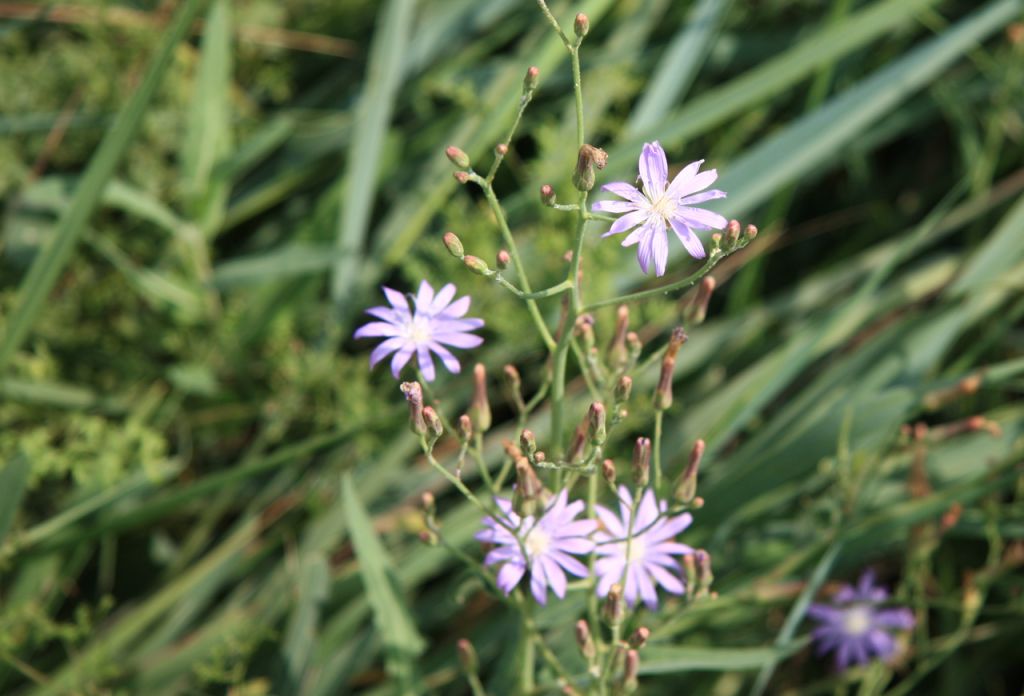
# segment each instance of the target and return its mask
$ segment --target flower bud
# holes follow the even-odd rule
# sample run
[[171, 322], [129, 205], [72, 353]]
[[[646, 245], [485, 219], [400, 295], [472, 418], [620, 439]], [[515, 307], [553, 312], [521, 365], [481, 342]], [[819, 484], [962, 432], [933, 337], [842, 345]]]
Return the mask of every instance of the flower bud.
[[520, 436], [520, 449], [528, 458], [533, 457], [537, 450], [537, 446], [535, 437], [531, 430], [524, 429]]
[[540, 187], [540, 199], [543, 205], [550, 207], [556, 205], [556, 195], [552, 187], [548, 184], [545, 184]]
[[595, 347], [595, 337], [593, 329], [593, 316], [589, 314], [583, 314], [578, 317], [575, 324], [575, 333], [580, 339], [584, 351], [588, 353]]
[[758, 228], [752, 224], [748, 224], [745, 230], [745, 235], [748, 242], [756, 238], [758, 232]]
[[461, 260], [464, 256], [464, 247], [459, 237], [452, 232], [448, 232], [444, 234], [443, 239], [444, 244], [450, 254], [454, 257]]
[[436, 533], [427, 529], [422, 529], [417, 535], [421, 542], [426, 546], [433, 547], [437, 545], [439, 540]]
[[583, 657], [588, 661], [592, 660], [596, 655], [596, 648], [586, 619], [579, 619], [575, 626], [575, 635], [577, 644]]
[[694, 597], [697, 591], [697, 566], [694, 554], [687, 554], [682, 557], [683, 570], [684, 570], [685, 591], [689, 596]]
[[638, 688], [638, 679], [639, 655], [638, 651], [630, 649], [626, 654], [624, 666], [622, 685], [623, 693], [628, 694], [634, 693]]
[[486, 385], [486, 371], [483, 364], [477, 363], [474, 368], [473, 376], [474, 380], [474, 393], [469, 408], [469, 414], [475, 431], [482, 434], [487, 432], [490, 428], [492, 420]]
[[705, 449], [705, 443], [702, 439], [698, 439], [695, 443], [691, 451], [690, 459], [679, 480], [676, 486], [674, 495], [677, 500], [683, 503], [690, 503], [696, 497], [698, 472], [700, 463]]
[[681, 327], [677, 327], [672, 333], [669, 344], [663, 357], [660, 375], [654, 398], [654, 407], [659, 410], [667, 410], [671, 405], [673, 400], [672, 387], [676, 357], [680, 347], [687, 341], [687, 336]]
[[508, 146], [504, 143], [500, 143], [495, 146], [495, 153], [499, 156], [504, 157], [508, 152]]
[[431, 491], [426, 491], [421, 496], [421, 504], [425, 514], [428, 517], [433, 517], [436, 512], [436, 500], [434, 495]]
[[601, 471], [602, 475], [610, 487], [614, 488], [616, 480], [616, 469], [614, 463], [611, 459], [606, 459], [602, 462]]
[[646, 437], [640, 437], [636, 441], [633, 453], [632, 466], [634, 483], [641, 488], [645, 487], [649, 480], [651, 453], [651, 440]]
[[450, 146], [446, 148], [445, 153], [450, 162], [457, 167], [461, 169], [468, 169], [470, 166], [470, 160], [467, 154], [459, 148], [454, 146]]
[[526, 405], [522, 395], [522, 382], [520, 374], [516, 367], [511, 364], [506, 364], [503, 369], [503, 375], [506, 387], [516, 410], [522, 413], [526, 411]]
[[468, 444], [472, 438], [473, 434], [472, 420], [468, 414], [463, 414], [459, 417], [458, 424], [458, 438], [462, 444]]
[[604, 403], [596, 402], [591, 404], [588, 414], [588, 438], [591, 444], [595, 446], [600, 446], [604, 444], [607, 435], [606, 426], [606, 411]]
[[606, 165], [608, 157], [606, 151], [585, 143], [579, 150], [577, 164], [573, 176], [573, 185], [580, 191], [590, 191], [594, 186], [596, 179], [595, 167], [602, 170]]
[[515, 461], [517, 484], [513, 496], [513, 506], [518, 515], [524, 517], [534, 514], [537, 510], [543, 489], [540, 481], [526, 457], [521, 457]]
[[699, 549], [693, 554], [695, 557], [697, 577], [698, 594], [705, 597], [709, 592], [713, 579], [711, 555], [705, 550]]
[[629, 375], [624, 375], [619, 378], [614, 389], [613, 397], [616, 404], [620, 404], [629, 400], [633, 384], [633, 380]]
[[499, 270], [505, 270], [511, 262], [511, 258], [509, 253], [507, 250], [501, 249], [496, 253], [496, 265]]
[[644, 626], [640, 626], [632, 633], [628, 640], [630, 647], [637, 649], [643, 648], [650, 636], [650, 630]]
[[725, 239], [728, 246], [733, 247], [739, 240], [741, 227], [739, 222], [735, 219], [728, 222], [725, 233]]
[[474, 273], [485, 276], [490, 274], [490, 270], [485, 261], [473, 255], [465, 255], [462, 260], [467, 267]]
[[691, 326], [699, 325], [704, 322], [711, 297], [716, 286], [716, 279], [712, 276], [706, 276], [701, 281], [697, 291], [693, 299], [684, 312], [684, 321]]
[[622, 588], [621, 584], [615, 583], [609, 590], [602, 608], [602, 615], [604, 619], [609, 625], [614, 626], [620, 624], [625, 614], [625, 608], [623, 603]]
[[503, 439], [501, 443], [505, 454], [507, 456], [514, 460], [524, 455], [517, 446], [508, 439]]
[[721, 251], [722, 241], [722, 234], [718, 232], [714, 232], [710, 237], [711, 254], [718, 253]]
[[535, 90], [537, 86], [539, 77], [539, 68], [535, 66], [531, 66], [527, 71], [523, 83], [523, 91], [529, 93]]
[[456, 649], [458, 661], [462, 670], [467, 674], [477, 674], [479, 666], [478, 657], [474, 647], [470, 641], [466, 639], [459, 639], [456, 644]]
[[635, 362], [639, 357], [642, 351], [643, 345], [637, 333], [632, 331], [629, 331], [626, 336], [626, 343], [630, 362]]
[[620, 305], [617, 311], [615, 332], [608, 348], [608, 359], [610, 367], [614, 370], [621, 370], [628, 364], [629, 356], [629, 352], [626, 345], [626, 336], [628, 332], [629, 316], [629, 310], [627, 305]]
[[431, 445], [437, 441], [443, 434], [443, 425], [437, 413], [433, 407], [429, 406], [424, 406], [423, 411], [423, 416], [427, 429], [427, 437], [428, 441]]
[[589, 427], [589, 419], [585, 420], [576, 428], [568, 450], [566, 454], [566, 460], [572, 464], [576, 464], [582, 461], [587, 440], [587, 434]]
[[425, 435], [427, 432], [427, 425], [424, 419], [423, 412], [424, 407], [423, 403], [422, 386], [417, 382], [404, 382], [400, 385], [400, 389], [405, 396], [409, 406], [410, 416], [410, 427], [413, 433], [419, 435]]
[[583, 13], [578, 13], [574, 20], [574, 32], [579, 39], [584, 38], [589, 33], [590, 27], [590, 22], [588, 16]]

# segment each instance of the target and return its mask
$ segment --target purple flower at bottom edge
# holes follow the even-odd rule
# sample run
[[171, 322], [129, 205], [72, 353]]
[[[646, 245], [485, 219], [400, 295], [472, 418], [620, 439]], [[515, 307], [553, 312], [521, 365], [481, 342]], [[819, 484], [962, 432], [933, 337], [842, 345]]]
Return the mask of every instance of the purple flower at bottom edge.
[[593, 551], [594, 543], [588, 536], [598, 527], [595, 520], [575, 520], [585, 506], [580, 499], [569, 504], [567, 491], [563, 490], [552, 499], [541, 517], [527, 516], [522, 518], [513, 510], [512, 503], [505, 499], [495, 498], [504, 526], [491, 516], [483, 518], [484, 529], [475, 535], [476, 539], [497, 546], [485, 556], [484, 565], [500, 565], [497, 575], [497, 586], [508, 595], [529, 569], [530, 575], [530, 589], [538, 604], [546, 604], [548, 586], [560, 598], [564, 598], [567, 586], [566, 572], [579, 577], [588, 576], [588, 568], [570, 554], [585, 554]]
[[728, 225], [724, 216], [695, 206], [706, 201], [727, 197], [725, 192], [715, 189], [705, 191], [717, 178], [717, 170], [698, 171], [704, 160], [689, 163], [668, 183], [668, 168], [666, 155], [659, 142], [644, 144], [639, 160], [639, 172], [643, 187], [643, 192], [628, 182], [615, 182], [604, 185], [602, 189], [625, 199], [621, 201], [597, 201], [591, 208], [596, 212], [622, 214], [602, 237], [633, 231], [621, 243], [623, 247], [638, 245], [637, 258], [643, 272], [648, 273], [652, 260], [657, 277], [665, 274], [668, 254], [667, 227], [671, 228], [691, 256], [698, 259], [705, 258], [704, 248], [694, 230], [722, 229]]
[[446, 284], [436, 293], [426, 281], [422, 281], [411, 308], [405, 295], [388, 287], [381, 288], [392, 307], [380, 306], [369, 308], [366, 312], [380, 320], [370, 322], [360, 327], [354, 334], [354, 338], [377, 337], [386, 338], [372, 352], [370, 358], [371, 368], [393, 352], [391, 364], [392, 375], [397, 379], [401, 370], [415, 353], [424, 378], [428, 381], [434, 381], [435, 369], [431, 353], [435, 353], [450, 372], [457, 373], [462, 369], [459, 362], [445, 346], [467, 349], [477, 347], [483, 342], [482, 338], [469, 332], [482, 327], [485, 321], [477, 318], [463, 318], [470, 305], [470, 298], [466, 296], [452, 302], [456, 289], [453, 284]]
[[694, 553], [691, 547], [674, 541], [675, 537], [692, 523], [692, 515], [685, 513], [674, 517], [662, 516], [667, 508], [665, 501], [658, 503], [652, 490], [648, 488], [640, 501], [627, 550], [626, 538], [630, 530], [632, 497], [625, 485], [618, 488], [620, 516], [599, 504], [595, 508], [604, 529], [595, 534], [599, 558], [595, 565], [595, 572], [599, 577], [596, 589], [599, 596], [605, 597], [614, 583], [623, 583], [623, 595], [628, 605], [634, 607], [639, 597], [650, 610], [656, 608], [658, 603], [656, 586], [660, 586], [670, 593], [680, 595], [685, 591], [678, 563], [674, 557]]
[[875, 659], [888, 659], [896, 651], [896, 643], [891, 633], [897, 630], [907, 630], [913, 627], [915, 620], [911, 610], [900, 607], [882, 608], [878, 606], [888, 598], [888, 592], [882, 587], [874, 585], [874, 573], [869, 570], [862, 574], [856, 586], [845, 585], [832, 599], [831, 604], [812, 604], [808, 610], [808, 616], [820, 624], [812, 633], [819, 655], [834, 651], [836, 668], [842, 671], [852, 664], [863, 664]]

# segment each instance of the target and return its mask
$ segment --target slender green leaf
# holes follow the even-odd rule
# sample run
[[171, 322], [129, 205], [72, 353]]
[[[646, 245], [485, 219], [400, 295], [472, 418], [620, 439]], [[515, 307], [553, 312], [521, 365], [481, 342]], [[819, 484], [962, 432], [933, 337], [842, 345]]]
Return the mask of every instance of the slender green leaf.
[[31, 468], [28, 457], [24, 453], [20, 453], [11, 460], [3, 464], [0, 470], [0, 544], [4, 541], [12, 525], [23, 495], [26, 489]]

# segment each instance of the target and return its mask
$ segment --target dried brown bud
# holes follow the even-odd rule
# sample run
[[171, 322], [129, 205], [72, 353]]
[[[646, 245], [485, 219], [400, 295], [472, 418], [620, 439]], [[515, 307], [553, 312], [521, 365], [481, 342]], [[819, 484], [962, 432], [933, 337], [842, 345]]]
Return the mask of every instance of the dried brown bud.
[[620, 404], [629, 400], [632, 391], [633, 381], [631, 377], [627, 375], [623, 375], [617, 382], [614, 391], [614, 400], [616, 404]]
[[590, 661], [596, 656], [596, 648], [590, 630], [589, 625], [585, 619], [579, 619], [575, 626], [575, 635], [577, 644], [584, 658]]
[[419, 435], [425, 435], [427, 432], [427, 426], [423, 416], [423, 403], [422, 386], [417, 382], [404, 382], [400, 385], [400, 389], [405, 396], [409, 406], [410, 418], [410, 427], [413, 433]]
[[628, 332], [629, 318], [629, 308], [625, 305], [620, 305], [617, 311], [615, 332], [611, 341], [608, 347], [608, 360], [610, 365], [613, 370], [621, 370], [628, 364], [629, 358], [629, 352], [626, 345], [626, 336]]
[[604, 403], [596, 402], [591, 404], [588, 414], [588, 438], [591, 444], [597, 446], [603, 445], [606, 439], [606, 411]]
[[589, 424], [588, 419], [585, 419], [575, 430], [568, 450], [566, 454], [566, 460], [571, 463], [575, 464], [582, 461], [586, 443]]
[[528, 457], [532, 457], [537, 451], [537, 446], [534, 434], [531, 430], [524, 429], [520, 436], [520, 450]]
[[705, 320], [709, 303], [716, 285], [716, 279], [712, 276], [705, 276], [701, 281], [691, 303], [689, 304], [684, 312], [684, 321], [691, 326], [696, 325], [700, 325]]
[[595, 169], [603, 169], [607, 163], [608, 156], [605, 151], [585, 143], [579, 150], [577, 164], [573, 176], [573, 185], [580, 191], [590, 191], [594, 186], [596, 179]]
[[430, 406], [423, 406], [423, 418], [426, 424], [428, 441], [432, 444], [443, 435], [443, 425], [441, 420], [434, 408]]
[[615, 583], [609, 590], [602, 608], [602, 614], [604, 619], [609, 625], [614, 626], [620, 624], [625, 614], [625, 608], [623, 603], [622, 588], [621, 584]]
[[675, 498], [683, 503], [690, 503], [696, 497], [698, 472], [700, 463], [705, 449], [705, 443], [702, 439], [698, 439], [695, 443], [691, 451], [690, 459], [677, 484], [675, 490]]
[[634, 693], [638, 688], [639, 653], [635, 650], [630, 649], [626, 654], [624, 665], [622, 687], [623, 693], [628, 694]]
[[644, 626], [640, 626], [629, 637], [628, 642], [631, 648], [638, 649], [643, 648], [650, 636], [650, 630]]
[[616, 480], [616, 469], [614, 463], [611, 459], [606, 459], [602, 462], [601, 471], [603, 477], [609, 485], [614, 488]]
[[458, 436], [461, 443], [466, 444], [472, 439], [473, 433], [472, 420], [468, 414], [463, 414], [459, 417], [458, 424]]
[[672, 385], [674, 374], [676, 356], [680, 348], [687, 340], [687, 336], [680, 326], [673, 330], [667, 349], [663, 357], [660, 375], [654, 398], [654, 407], [659, 410], [667, 410], [671, 405], [673, 400]]

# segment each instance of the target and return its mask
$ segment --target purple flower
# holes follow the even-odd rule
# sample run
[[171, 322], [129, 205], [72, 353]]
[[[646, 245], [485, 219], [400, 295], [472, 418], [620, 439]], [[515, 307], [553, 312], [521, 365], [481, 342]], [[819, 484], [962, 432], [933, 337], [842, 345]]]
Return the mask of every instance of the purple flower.
[[401, 370], [415, 353], [424, 378], [433, 382], [435, 370], [431, 352], [437, 355], [449, 372], [458, 373], [461, 368], [460, 363], [445, 346], [460, 348], [472, 348], [480, 345], [484, 339], [468, 332], [484, 326], [483, 319], [463, 318], [470, 305], [470, 298], [466, 296], [452, 302], [456, 289], [453, 284], [446, 284], [435, 294], [433, 288], [423, 280], [411, 308], [405, 295], [388, 287], [381, 288], [392, 307], [379, 306], [368, 309], [367, 313], [381, 320], [370, 322], [360, 327], [354, 334], [354, 338], [373, 337], [386, 337], [371, 353], [370, 364], [371, 368], [387, 356], [394, 353], [391, 363], [392, 374], [397, 379]]
[[485, 529], [475, 535], [477, 540], [496, 545], [485, 557], [485, 565], [501, 565], [497, 575], [497, 586], [508, 595], [520, 581], [528, 569], [530, 572], [530, 590], [539, 604], [546, 604], [548, 586], [560, 598], [564, 598], [567, 585], [565, 571], [581, 578], [588, 576], [588, 567], [569, 554], [586, 554], [594, 550], [594, 542], [588, 537], [598, 527], [595, 520], [574, 520], [584, 508], [584, 501], [567, 502], [568, 493], [563, 489], [550, 503], [539, 519], [529, 516], [522, 518], [514, 512], [511, 501], [498, 498], [494, 499], [501, 512], [501, 522], [489, 516], [482, 519]]
[[652, 490], [648, 489], [640, 501], [627, 550], [626, 538], [629, 534], [632, 500], [629, 490], [624, 485], [618, 488], [620, 516], [600, 505], [596, 505], [596, 512], [604, 528], [596, 533], [594, 538], [597, 543], [596, 553], [600, 556], [595, 565], [595, 571], [599, 578], [596, 589], [599, 596], [605, 597], [614, 583], [623, 584], [623, 594], [628, 605], [635, 606], [638, 595], [650, 610], [656, 608], [658, 603], [656, 584], [673, 594], [681, 595], [685, 590], [678, 562], [674, 557], [694, 553], [691, 547], [674, 541], [674, 537], [687, 528], [692, 522], [692, 515], [686, 513], [673, 517], [664, 516], [667, 506], [665, 502], [658, 503]]
[[639, 161], [639, 169], [643, 192], [625, 181], [606, 184], [601, 188], [627, 200], [621, 201], [598, 201], [593, 206], [594, 212], [623, 213], [602, 237], [634, 230], [622, 241], [622, 246], [638, 245], [637, 257], [642, 271], [647, 273], [653, 259], [657, 277], [664, 275], [668, 256], [668, 244], [666, 228], [670, 226], [691, 256], [698, 259], [706, 257], [701, 241], [693, 230], [721, 229], [727, 226], [727, 220], [721, 215], [695, 206], [706, 201], [726, 197], [726, 192], [715, 189], [705, 191], [717, 178], [717, 171], [713, 169], [698, 173], [702, 159], [685, 166], [669, 184], [666, 154], [658, 142], [644, 144]]
[[812, 632], [819, 655], [834, 651], [836, 667], [842, 671], [852, 664], [864, 664], [875, 658], [888, 659], [897, 647], [890, 631], [911, 629], [914, 624], [914, 616], [910, 610], [902, 607], [882, 608], [877, 606], [888, 598], [888, 593], [884, 588], [874, 585], [874, 573], [869, 570], [862, 574], [856, 587], [845, 585], [832, 599], [830, 604], [812, 604], [807, 611], [809, 617], [821, 624]]

